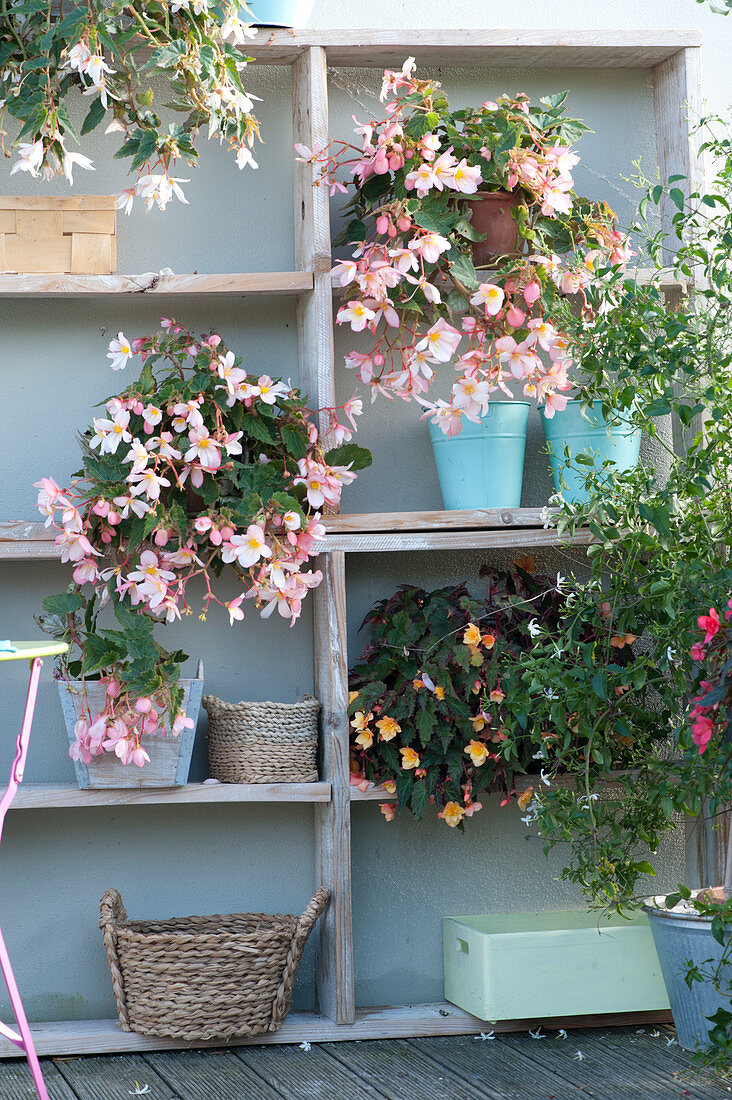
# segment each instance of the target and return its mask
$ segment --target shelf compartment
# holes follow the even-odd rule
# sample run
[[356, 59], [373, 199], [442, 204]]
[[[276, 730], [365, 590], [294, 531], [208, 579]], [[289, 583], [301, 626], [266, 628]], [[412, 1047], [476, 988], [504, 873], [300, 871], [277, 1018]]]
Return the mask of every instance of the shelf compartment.
[[192, 783], [182, 787], [137, 789], [116, 789], [82, 790], [71, 784], [25, 784], [19, 788], [10, 809], [48, 809], [145, 805], [239, 803], [279, 803], [292, 802], [327, 803], [331, 801], [331, 783], [320, 782], [304, 784], [220, 784]]
[[[523, 1031], [544, 1021], [518, 1020], [487, 1024], [446, 1001], [429, 1004], [357, 1009], [354, 1024], [337, 1025], [325, 1016], [311, 1012], [291, 1012], [278, 1032], [260, 1034], [251, 1039], [201, 1041], [194, 1044], [178, 1040], [143, 1036], [132, 1032], [123, 1032], [116, 1020], [81, 1020], [30, 1024], [30, 1030], [39, 1056], [57, 1056], [142, 1052], [147, 1051], [204, 1048], [222, 1049], [231, 1046], [314, 1043], [376, 1039], [475, 1034], [488, 1030], [500, 1033]], [[634, 1024], [667, 1024], [673, 1022], [670, 1011], [647, 1012], [551, 1019], [545, 1026], [557, 1028], [628, 1026]], [[0, 1037], [0, 1059], [22, 1057], [22, 1053], [7, 1039]]]
[[255, 41], [247, 41], [242, 51], [263, 64], [291, 64], [309, 48], [324, 47], [329, 65], [400, 69], [406, 57], [413, 55], [419, 66], [499, 68], [560, 68], [651, 69], [675, 56], [681, 50], [702, 45], [699, 31], [654, 29], [620, 31], [616, 30], [434, 29], [360, 30], [338, 29], [260, 31]]
[[161, 275], [155, 272], [142, 275], [66, 275], [44, 274], [0, 274], [0, 298], [93, 298], [117, 296], [183, 296], [204, 297], [219, 295], [276, 295], [293, 296], [313, 291], [314, 279], [312, 271], [293, 271], [287, 272]]
[[327, 534], [320, 548], [321, 554], [340, 551], [353, 552], [378, 552], [460, 550], [540, 548], [571, 545], [584, 546], [594, 541], [589, 531], [581, 530], [572, 537], [558, 535], [556, 531], [533, 528], [516, 528], [494, 529], [409, 531], [388, 533], [382, 532], [343, 534]]

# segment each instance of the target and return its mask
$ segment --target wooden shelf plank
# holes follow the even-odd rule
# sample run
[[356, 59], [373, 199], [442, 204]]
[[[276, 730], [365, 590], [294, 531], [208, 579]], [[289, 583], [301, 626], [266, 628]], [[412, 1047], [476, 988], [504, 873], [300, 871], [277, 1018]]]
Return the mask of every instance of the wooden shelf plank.
[[56, 298], [60, 297], [89, 298], [123, 295], [189, 296], [202, 297], [217, 295], [296, 295], [313, 290], [313, 273], [309, 271], [289, 272], [161, 275], [154, 273], [137, 275], [0, 274], [0, 298]]
[[[497, 510], [408, 512], [347, 514], [323, 517], [328, 531], [319, 552], [394, 552], [399, 551], [537, 547], [564, 545], [587, 545], [593, 540], [588, 530], [581, 530], [572, 539], [560, 538], [555, 529], [542, 527], [544, 509], [499, 509]], [[20, 521], [0, 522], [0, 560], [28, 560], [59, 559], [60, 553], [54, 542], [55, 532], [39, 523]]]
[[329, 803], [331, 798], [331, 786], [328, 782], [303, 784], [218, 784], [192, 783], [183, 787], [136, 789], [81, 790], [70, 784], [25, 784], [19, 788], [11, 809], [46, 809], [143, 805], [284, 802]]
[[[439, 530], [486, 529], [532, 527], [543, 527], [545, 510], [538, 508], [504, 508], [500, 509], [446, 510], [340, 514], [324, 516], [323, 521], [329, 534], [347, 534], [385, 532], [419, 532]], [[552, 513], [557, 510], [547, 510]]]
[[387, 552], [502, 548], [507, 549], [534, 548], [565, 545], [589, 545], [594, 539], [588, 530], [582, 530], [571, 538], [558, 536], [556, 530], [531, 528], [508, 528], [484, 530], [449, 530], [414, 532], [335, 534], [327, 535], [320, 547], [321, 554], [339, 551], [354, 552]]
[[[396, 801], [397, 795], [386, 792], [382, 786], [371, 784], [365, 791], [356, 786], [351, 786], [350, 791], [351, 802], [391, 802]], [[528, 775], [515, 775], [513, 788], [518, 795], [529, 788], [542, 789], [542, 782], [538, 773]], [[572, 788], [576, 786], [576, 777], [568, 775], [561, 774], [551, 778], [551, 785], [560, 788]], [[601, 789], [610, 792], [623, 790], [620, 782], [615, 782], [610, 778], [601, 781], [599, 785]], [[621, 774], [611, 772], [610, 776]]]
[[[314, 1043], [341, 1041], [474, 1034], [487, 1030], [503, 1033], [523, 1031], [541, 1024], [547, 1029], [620, 1026], [673, 1023], [670, 1011], [506, 1021], [489, 1025], [446, 1001], [431, 1004], [357, 1009], [353, 1025], [339, 1025], [322, 1015], [310, 1012], [291, 1013], [277, 1032], [258, 1035], [251, 1039], [190, 1042], [145, 1036], [121, 1030], [117, 1020], [82, 1020], [31, 1024], [30, 1028], [37, 1053], [42, 1056], [59, 1056], [202, 1048], [222, 1049], [231, 1046]], [[7, 1039], [0, 1037], [0, 1059], [23, 1057], [22, 1052]]]
[[651, 29], [620, 31], [616, 30], [498, 29], [406, 29], [389, 30], [320, 29], [260, 31], [256, 40], [247, 42], [242, 50], [264, 64], [291, 64], [310, 47], [325, 47], [329, 66], [400, 67], [408, 55], [413, 55], [419, 65], [448, 66], [538, 68], [629, 68], [650, 69], [672, 57], [682, 49], [701, 46], [701, 34], [694, 30]]

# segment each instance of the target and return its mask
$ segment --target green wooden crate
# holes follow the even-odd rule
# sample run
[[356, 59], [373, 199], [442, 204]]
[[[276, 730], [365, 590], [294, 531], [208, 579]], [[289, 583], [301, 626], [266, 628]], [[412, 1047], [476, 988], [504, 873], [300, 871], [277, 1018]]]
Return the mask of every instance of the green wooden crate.
[[603, 917], [584, 911], [553, 911], [541, 912], [443, 918], [444, 985], [445, 999], [483, 1020], [529, 1019], [662, 1010], [670, 1008], [648, 920], [644, 913], [634, 913], [627, 920], [616, 916]]

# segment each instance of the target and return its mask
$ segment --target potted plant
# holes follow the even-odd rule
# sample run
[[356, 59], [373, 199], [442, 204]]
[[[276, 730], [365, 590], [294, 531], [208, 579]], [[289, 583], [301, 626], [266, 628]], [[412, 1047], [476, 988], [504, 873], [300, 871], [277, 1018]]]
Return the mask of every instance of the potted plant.
[[409, 808], [419, 820], [431, 804], [447, 826], [463, 828], [465, 820], [481, 809], [479, 793], [501, 788], [508, 803], [514, 771], [525, 771], [533, 751], [527, 752], [529, 741], [508, 743], [503, 728], [506, 668], [513, 657], [529, 646], [540, 621], [554, 629], [563, 598], [550, 578], [532, 575], [525, 560], [509, 572], [486, 573], [487, 593], [474, 599], [465, 585], [428, 592], [411, 586], [402, 586], [391, 597], [378, 601], [363, 621], [372, 628], [371, 640], [350, 675], [350, 708], [352, 735], [352, 783], [366, 789], [373, 783], [396, 795], [396, 805], [386, 801], [380, 808], [389, 821], [398, 809]]
[[[319, 521], [323, 504], [333, 504], [371, 456], [349, 440], [358, 403], [327, 411], [332, 432], [341, 445], [326, 452], [302, 394], [281, 381], [248, 375], [217, 333], [198, 337], [171, 319], [163, 319], [161, 331], [129, 342], [122, 333], [108, 345], [113, 369], [121, 369], [138, 355], [143, 363], [139, 378], [106, 402], [105, 411], [82, 436], [83, 467], [66, 490], [49, 477], [38, 483], [40, 509], [59, 532], [55, 539], [73, 570], [73, 581], [64, 593], [44, 599], [44, 628], [73, 645], [61, 665], [62, 689], [73, 695], [70, 755], [93, 773], [96, 759], [109, 753], [120, 762], [113, 771], [113, 785], [130, 782], [125, 764], [146, 765], [158, 734], [177, 734], [195, 725], [195, 714], [187, 713], [179, 674], [185, 653], [165, 651], [154, 638], [154, 625], [191, 613], [186, 590], [194, 579], [205, 586], [200, 619], [219, 606], [232, 624], [244, 618], [244, 600], [252, 599], [265, 618], [275, 612], [295, 623], [308, 592], [323, 576], [308, 567], [324, 530]], [[226, 565], [239, 577], [242, 593], [227, 602], [215, 594], [215, 580]], [[108, 768], [97, 779], [110, 786]], [[351, 426], [338, 423], [341, 410]], [[186, 782], [179, 769], [174, 782]]]
[[258, 0], [254, 4], [254, 0], [250, 6], [253, 22], [260, 25], [291, 28], [303, 28], [307, 26], [313, 6], [315, 0]]
[[[553, 321], [562, 293], [578, 291], [597, 278], [596, 269], [623, 263], [628, 255], [626, 242], [606, 204], [588, 202], [574, 194], [571, 171], [578, 159], [571, 146], [587, 127], [563, 114], [566, 93], [546, 98], [534, 107], [523, 94], [455, 112], [437, 83], [416, 78], [411, 57], [400, 72], [385, 71], [381, 98], [387, 100], [384, 118], [356, 124], [362, 146], [334, 140], [320, 151], [297, 146], [300, 158], [317, 166], [316, 182], [349, 195], [349, 218], [338, 242], [351, 247], [352, 256], [337, 263], [334, 273], [345, 298], [336, 322], [372, 336], [366, 351], [354, 350], [345, 359], [372, 393], [418, 401], [435, 428], [432, 438], [449, 442], [434, 449], [445, 503], [450, 508], [519, 505], [527, 404], [506, 402], [497, 414], [488, 412], [497, 394], [512, 398], [512, 386], [544, 407], [548, 416], [565, 407], [571, 361], [564, 333]], [[460, 372], [448, 402], [427, 397], [435, 369], [446, 363]], [[457, 490], [451, 484], [451, 472], [469, 463], [476, 476]], [[496, 206], [503, 212], [495, 230], [486, 214]], [[483, 440], [495, 429], [502, 438], [493, 448]], [[341, 169], [349, 170], [349, 184], [341, 182]]]
[[[0, 27], [0, 80], [3, 90], [1, 126], [6, 114], [17, 121], [16, 160], [11, 170], [44, 180], [60, 174], [72, 184], [74, 169], [93, 169], [89, 156], [69, 149], [69, 139], [78, 140], [71, 118], [70, 104], [81, 93], [89, 107], [80, 131], [83, 137], [104, 122], [107, 131], [122, 135], [118, 157], [128, 158], [136, 182], [119, 196], [118, 206], [129, 214], [136, 197], [163, 210], [173, 198], [186, 202], [176, 164], [182, 160], [194, 166], [198, 155], [195, 146], [201, 130], [221, 138], [235, 154], [238, 167], [257, 166], [251, 151], [259, 132], [251, 98], [242, 84], [241, 71], [248, 61], [239, 48], [255, 34], [246, 5], [240, 2], [163, 4], [141, 0], [95, 0], [58, 9], [50, 2], [8, 6]], [[155, 109], [156, 97], [163, 95], [160, 103], [184, 116], [182, 122], [170, 125]]]
[[[531, 651], [520, 656], [508, 696], [510, 707], [505, 726], [509, 737], [522, 734], [521, 714], [532, 714], [532, 730], [551, 728], [556, 736], [541, 745], [549, 786], [538, 786], [525, 813], [526, 824], [540, 835], [545, 848], [570, 844], [563, 876], [580, 886], [592, 906], [621, 911], [642, 905], [661, 841], [677, 827], [678, 814], [697, 816], [703, 829], [732, 805], [732, 772], [729, 737], [729, 655], [724, 616], [732, 590], [732, 572], [727, 555], [732, 536], [730, 425], [732, 421], [729, 242], [732, 231], [730, 140], [721, 119], [705, 119], [701, 152], [710, 151], [717, 173], [708, 191], [685, 198], [675, 182], [650, 185], [637, 230], [649, 225], [643, 216], [662, 201], [677, 205], [673, 221], [674, 269], [680, 278], [694, 279], [693, 302], [681, 296], [670, 310], [662, 309], [658, 291], [625, 284], [615, 317], [620, 337], [606, 334], [611, 363], [584, 358], [586, 395], [608, 409], [623, 407], [634, 423], [655, 435], [655, 416], [670, 414], [674, 441], [658, 439], [665, 458], [663, 467], [621, 471], [586, 467], [587, 499], [560, 501], [558, 516], [546, 518], [565, 534], [588, 524], [595, 538], [589, 549], [592, 577], [576, 580], [569, 610], [557, 633], [542, 632]], [[730, 979], [698, 961], [714, 957], [715, 935], [726, 943], [731, 909], [711, 899], [728, 892], [717, 882], [703, 881], [713, 891], [693, 901], [694, 935], [702, 943], [687, 972], [690, 989], [678, 986], [676, 964], [666, 961], [670, 996], [682, 1044], [711, 1043], [711, 1057], [728, 1058], [732, 1033], [727, 1007], [708, 1029], [698, 979], [714, 979], [727, 996]], [[652, 914], [662, 963], [666, 940], [689, 928], [688, 912], [668, 916]], [[606, 638], [589, 653], [577, 652], [576, 633], [604, 621]], [[668, 244], [651, 223], [647, 246], [659, 272]], [[694, 893], [684, 885], [667, 902], [690, 901]], [[618, 658], [629, 646], [635, 654], [632, 664], [624, 668]], [[599, 793], [610, 778], [615, 786], [607, 798]], [[625, 747], [626, 758], [618, 769], [617, 746]], [[568, 778], [562, 785], [552, 781], [559, 773]]]

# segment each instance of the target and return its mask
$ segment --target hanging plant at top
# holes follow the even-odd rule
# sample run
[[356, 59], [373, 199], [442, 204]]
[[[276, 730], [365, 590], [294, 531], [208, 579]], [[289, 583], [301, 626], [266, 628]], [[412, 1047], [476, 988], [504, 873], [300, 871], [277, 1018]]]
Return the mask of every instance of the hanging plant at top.
[[[574, 192], [572, 171], [579, 159], [571, 146], [588, 127], [564, 114], [565, 92], [531, 104], [525, 94], [484, 102], [480, 107], [452, 110], [438, 83], [417, 79], [411, 57], [400, 72], [385, 71], [381, 95], [385, 118], [355, 125], [361, 145], [332, 140], [322, 151], [296, 145], [299, 159], [314, 166], [315, 183], [351, 196], [346, 206], [352, 216], [337, 243], [351, 246], [352, 254], [334, 269], [346, 301], [336, 316], [338, 323], [372, 335], [368, 351], [352, 350], [345, 362], [375, 394], [418, 400], [447, 435], [459, 434], [464, 417], [477, 422], [497, 390], [513, 397], [512, 384], [544, 406], [547, 417], [566, 406], [571, 350], [557, 320], [559, 296], [574, 294], [623, 264], [630, 254], [626, 237], [617, 229], [615, 214], [606, 204], [583, 199]], [[436, 365], [451, 364], [459, 373], [448, 401], [426, 399]], [[501, 231], [494, 234], [485, 215], [490, 206], [499, 206]], [[343, 183], [341, 169], [347, 168], [352, 179]]]
[[[117, 206], [129, 213], [136, 197], [164, 209], [173, 196], [187, 203], [175, 165], [181, 159], [192, 165], [197, 160], [196, 139], [202, 129], [228, 143], [240, 168], [257, 165], [251, 150], [259, 131], [252, 100], [241, 82], [241, 72], [249, 59], [238, 49], [257, 31], [240, 18], [247, 5], [227, 0], [149, 0], [88, 0], [84, 4], [66, 0], [4, 0], [0, 17], [0, 127], [4, 129], [5, 113], [17, 121], [19, 131], [14, 144], [18, 157], [11, 170], [46, 179], [63, 174], [72, 185], [74, 168], [94, 169], [89, 157], [68, 147], [79, 140], [68, 111], [68, 99], [80, 91], [90, 104], [80, 132], [82, 137], [106, 121], [106, 133], [120, 132], [123, 141], [115, 156], [130, 159], [135, 183], [120, 195]], [[165, 125], [156, 109], [159, 96], [167, 108], [186, 116], [181, 122]], [[156, 88], [162, 78], [165, 92]]]

